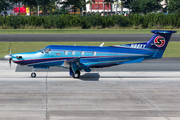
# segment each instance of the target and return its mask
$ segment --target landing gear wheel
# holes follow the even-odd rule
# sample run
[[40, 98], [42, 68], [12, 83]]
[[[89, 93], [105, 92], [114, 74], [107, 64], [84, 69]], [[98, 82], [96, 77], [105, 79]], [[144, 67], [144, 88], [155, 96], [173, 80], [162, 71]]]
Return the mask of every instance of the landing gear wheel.
[[74, 75], [73, 73], [73, 78], [79, 78], [80, 76], [80, 71], [78, 70], [77, 69]]
[[36, 76], [36, 73], [32, 73], [31, 76], [33, 78], [37, 77]]

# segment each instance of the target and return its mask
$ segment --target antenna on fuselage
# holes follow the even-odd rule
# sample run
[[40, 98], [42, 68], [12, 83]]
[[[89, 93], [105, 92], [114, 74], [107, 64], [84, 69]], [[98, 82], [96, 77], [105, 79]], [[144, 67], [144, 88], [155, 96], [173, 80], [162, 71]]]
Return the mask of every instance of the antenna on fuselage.
[[104, 42], [99, 46], [102, 47], [103, 47], [104, 43]]

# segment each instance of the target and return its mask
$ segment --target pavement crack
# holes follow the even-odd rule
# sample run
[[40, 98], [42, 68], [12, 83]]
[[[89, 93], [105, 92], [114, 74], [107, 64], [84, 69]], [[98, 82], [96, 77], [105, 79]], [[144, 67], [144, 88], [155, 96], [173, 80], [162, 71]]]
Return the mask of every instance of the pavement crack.
[[121, 78], [119, 79], [125, 84], [132, 90], [141, 97], [150, 105], [161, 114], [168, 120], [171, 120], [167, 117], [166, 117], [164, 113], [163, 113], [159, 110], [147, 99], [141, 94], [130, 85], [129, 85], [127, 81], [123, 80], [117, 73], [115, 74], [119, 77], [117, 78]]

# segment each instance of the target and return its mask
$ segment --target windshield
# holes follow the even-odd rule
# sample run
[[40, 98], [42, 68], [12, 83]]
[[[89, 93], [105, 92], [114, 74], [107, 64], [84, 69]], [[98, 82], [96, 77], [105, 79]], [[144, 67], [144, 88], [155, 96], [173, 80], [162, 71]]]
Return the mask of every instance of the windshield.
[[40, 50], [39, 51], [39, 52], [44, 53], [50, 53], [51, 51], [51, 49], [49, 48], [44, 48]]

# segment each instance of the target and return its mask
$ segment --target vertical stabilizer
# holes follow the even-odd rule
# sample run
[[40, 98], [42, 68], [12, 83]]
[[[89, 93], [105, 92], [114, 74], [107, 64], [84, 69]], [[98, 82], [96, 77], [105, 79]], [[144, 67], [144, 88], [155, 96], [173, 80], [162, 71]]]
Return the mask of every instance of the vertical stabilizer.
[[154, 33], [154, 35], [146, 44], [146, 48], [152, 49], [157, 51], [155, 53], [153, 57], [154, 58], [160, 58], [162, 57], [165, 50], [168, 44], [172, 34], [178, 32], [176, 31], [168, 31], [158, 30], [154, 30], [150, 32]]

